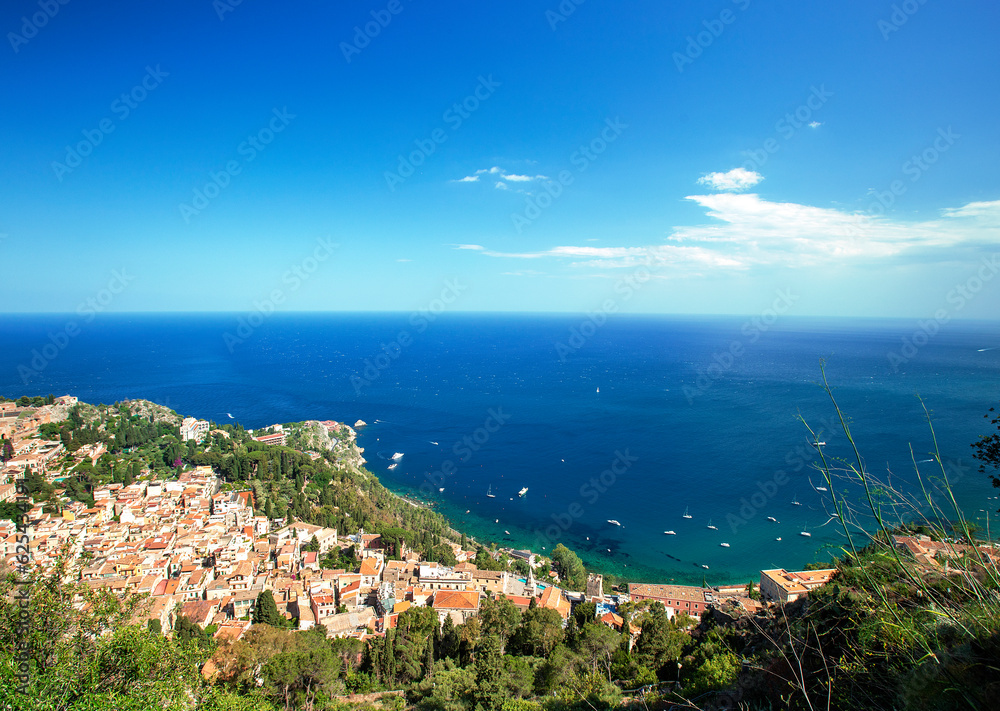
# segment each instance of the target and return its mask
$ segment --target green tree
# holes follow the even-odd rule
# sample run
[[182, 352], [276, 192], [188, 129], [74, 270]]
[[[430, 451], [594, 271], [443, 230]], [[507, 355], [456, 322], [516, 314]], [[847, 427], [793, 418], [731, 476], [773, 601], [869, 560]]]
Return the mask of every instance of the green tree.
[[286, 626], [286, 618], [280, 614], [271, 591], [265, 590], [258, 594], [255, 602], [252, 621], [256, 624], [267, 624], [272, 626], [281, 628]]
[[554, 565], [567, 588], [575, 590], [583, 590], [586, 585], [587, 573], [581, 559], [572, 551], [560, 543], [553, 549], [551, 557]]
[[482, 639], [477, 649], [475, 665], [475, 674], [476, 684], [474, 694], [474, 699], [477, 708], [481, 708], [485, 711], [500, 711], [506, 695], [503, 683], [503, 656], [501, 652], [500, 639], [495, 635], [486, 635]]
[[495, 635], [499, 641], [501, 654], [505, 653], [508, 641], [519, 625], [521, 616], [520, 612], [506, 596], [501, 596], [494, 598], [487, 598], [482, 602], [479, 614], [483, 635]]
[[601, 672], [602, 676], [606, 676], [609, 684], [612, 680], [611, 671], [613, 655], [621, 644], [622, 636], [603, 623], [594, 621], [588, 623], [582, 627], [576, 641], [576, 650], [593, 673]]
[[563, 640], [564, 634], [562, 625], [563, 621], [556, 609], [537, 607], [530, 608], [522, 615], [521, 624], [514, 637], [514, 645], [522, 655], [547, 657], [558, 644]]

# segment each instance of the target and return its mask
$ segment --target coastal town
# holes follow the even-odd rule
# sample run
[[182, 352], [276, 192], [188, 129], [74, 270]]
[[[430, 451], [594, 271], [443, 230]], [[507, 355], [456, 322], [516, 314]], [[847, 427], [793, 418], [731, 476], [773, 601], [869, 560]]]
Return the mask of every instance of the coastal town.
[[[782, 569], [761, 571], [759, 585], [697, 586], [635, 582], [608, 591], [600, 574], [587, 574], [585, 590], [565, 589], [559, 575], [531, 551], [466, 545], [445, 539], [455, 564], [428, 561], [404, 541], [358, 528], [345, 530], [262, 515], [252, 489], [227, 486], [213, 466], [178, 466], [171, 479], [141, 469], [136, 477], [92, 488], [93, 506], [68, 498], [60, 485], [80, 463], [96, 464], [108, 451], [102, 443], [85, 444], [70, 452], [61, 440], [45, 438], [46, 425], [65, 420], [78, 399], [64, 395], [39, 405], [0, 402], [0, 442], [5, 455], [0, 481], [0, 503], [21, 503], [19, 522], [27, 527], [31, 565], [52, 571], [62, 555], [75, 563], [76, 578], [90, 588], [144, 596], [148, 601], [134, 621], [170, 635], [181, 615], [221, 641], [237, 641], [251, 628], [260, 596], [269, 593], [288, 625], [301, 631], [321, 625], [329, 637], [352, 637], [365, 642], [395, 627], [399, 616], [411, 607], [432, 607], [440, 623], [462, 624], [478, 614], [485, 599], [503, 596], [523, 612], [533, 607], [551, 608], [566, 622], [579, 604], [594, 603], [595, 619], [636, 639], [641, 631], [617, 613], [623, 602], [661, 602], [670, 618], [683, 614], [696, 619], [712, 609], [733, 617], [758, 614], [770, 604], [792, 602], [830, 581], [836, 569], [789, 571]], [[947, 567], [947, 560], [969, 554], [968, 546], [916, 536], [896, 536], [896, 545], [930, 570]], [[310, 423], [327, 435], [322, 445], [336, 449], [345, 465], [358, 468], [364, 463], [354, 429], [340, 422]], [[0, 520], [3, 560], [9, 569], [15, 568], [19, 538], [15, 520]], [[31, 475], [41, 477], [56, 490], [45, 502], [26, 502], [17, 485]], [[210, 422], [184, 417], [176, 429], [180, 442], [199, 442], [213, 431]], [[254, 440], [272, 447], [289, 446], [289, 431], [281, 424], [251, 432]], [[496, 560], [522, 561], [518, 569], [482, 569], [475, 562], [485, 549]], [[981, 552], [996, 562], [997, 549], [983, 545]], [[302, 454], [317, 459], [321, 453], [303, 448]]]

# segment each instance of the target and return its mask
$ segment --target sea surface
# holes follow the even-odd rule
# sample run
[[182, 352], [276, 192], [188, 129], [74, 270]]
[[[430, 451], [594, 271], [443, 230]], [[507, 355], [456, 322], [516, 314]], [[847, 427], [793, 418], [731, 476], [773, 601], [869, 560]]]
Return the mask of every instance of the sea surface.
[[[990, 428], [983, 416], [1000, 398], [1000, 330], [997, 323], [952, 321], [928, 336], [915, 321], [780, 319], [771, 323], [740, 317], [613, 317], [601, 325], [575, 315], [401, 314], [97, 314], [0, 316], [0, 395], [68, 394], [96, 404], [144, 397], [191, 416], [253, 428], [305, 419], [366, 420], [359, 438], [370, 468], [391, 490], [430, 501], [460, 529], [483, 540], [543, 551], [563, 542], [599, 571], [652, 581], [728, 583], [757, 578], [760, 568], [795, 568], [827, 559], [847, 543], [831, 495], [843, 496], [863, 526], [872, 525], [864, 491], [855, 478], [835, 473], [831, 489], [815, 466], [820, 457], [803, 419], [816, 430], [828, 461], [857, 461], [822, 382], [821, 360], [862, 457], [861, 467], [903, 491], [916, 492], [913, 458], [929, 482], [942, 474], [928, 460], [934, 445], [922, 406], [930, 409], [940, 450], [959, 500], [970, 518], [986, 525], [985, 512], [998, 509], [987, 477], [977, 471], [969, 444]], [[393, 453], [404, 455], [390, 471]]]

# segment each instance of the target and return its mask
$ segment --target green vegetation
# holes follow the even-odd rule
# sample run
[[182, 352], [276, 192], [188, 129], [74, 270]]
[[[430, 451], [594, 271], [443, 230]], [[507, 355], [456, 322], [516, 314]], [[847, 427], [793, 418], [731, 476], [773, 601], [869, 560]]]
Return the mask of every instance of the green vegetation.
[[[423, 606], [400, 613], [395, 627], [365, 640], [327, 638], [323, 630], [292, 631], [269, 592], [258, 597], [251, 629], [238, 642], [219, 642], [178, 613], [168, 639], [157, 620], [145, 620], [140, 597], [120, 599], [76, 581], [65, 559], [55, 570], [29, 578], [31, 606], [27, 611], [29, 694], [15, 698], [14, 651], [19, 640], [14, 574], [0, 576], [0, 703], [31, 710], [162, 709], [340, 710], [349, 707], [340, 694], [400, 691], [405, 693], [367, 706], [435, 711], [577, 711], [618, 708], [873, 709], [986, 709], [1000, 694], [1000, 574], [995, 563], [978, 547], [943, 549], [937, 564], [919, 560], [894, 544], [894, 534], [924, 535], [934, 541], [976, 542], [976, 529], [956, 504], [944, 459], [935, 451], [934, 475], [914, 466], [919, 493], [911, 497], [866, 470], [846, 416], [841, 420], [854, 460], [831, 460], [821, 449], [818, 472], [825, 479], [845, 536], [832, 582], [791, 603], [740, 616], [710, 609], [698, 620], [681, 615], [670, 619], [660, 603], [625, 603], [617, 611], [634, 637], [599, 622], [593, 603], [577, 604], [566, 623], [555, 610], [533, 605], [523, 612], [504, 597], [486, 597], [477, 616], [460, 623]], [[257, 505], [312, 522], [381, 532], [391, 555], [400, 555], [404, 545], [430, 555], [452, 554], [445, 542], [460, 540], [439, 515], [392, 498], [370, 473], [328, 456], [315, 461], [288, 448], [260, 446], [238, 427], [227, 426], [198, 446], [181, 445], [169, 431], [143, 441], [144, 425], [116, 409], [80, 408], [68, 437], [92, 431], [109, 446], [109, 458], [74, 474], [83, 484], [132, 473], [132, 460], [158, 476], [175, 473], [169, 457], [178, 452], [182, 465], [210, 464], [223, 474], [228, 486], [253, 490]], [[552, 552], [552, 565], [568, 588], [583, 589], [587, 573], [577, 554], [559, 544]], [[510, 569], [514, 563], [478, 546], [476, 561], [483, 569]], [[323, 567], [355, 567], [354, 552], [335, 549], [322, 558]], [[974, 445], [984, 466], [997, 466], [994, 433]], [[39, 476], [27, 482], [37, 500], [51, 496]], [[750, 598], [760, 598], [753, 580], [745, 587]]]

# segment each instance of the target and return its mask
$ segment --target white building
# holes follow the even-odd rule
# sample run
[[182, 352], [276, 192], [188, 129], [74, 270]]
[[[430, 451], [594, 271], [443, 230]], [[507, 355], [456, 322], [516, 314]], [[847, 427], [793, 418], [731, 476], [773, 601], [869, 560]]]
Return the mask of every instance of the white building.
[[204, 420], [197, 420], [191, 417], [183, 419], [180, 429], [180, 432], [182, 441], [186, 441], [191, 440], [200, 441], [209, 430], [209, 423]]

